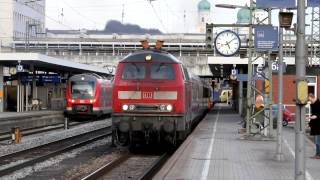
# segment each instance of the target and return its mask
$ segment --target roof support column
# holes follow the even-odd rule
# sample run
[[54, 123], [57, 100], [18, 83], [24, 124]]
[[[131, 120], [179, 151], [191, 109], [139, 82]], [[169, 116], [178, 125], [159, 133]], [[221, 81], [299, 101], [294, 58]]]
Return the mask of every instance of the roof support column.
[[[239, 85], [238, 92], [239, 96], [238, 101], [238, 109], [239, 107], [238, 112], [240, 116], [241, 116], [243, 112], [243, 99], [244, 101], [243, 92], [243, 81], [238, 81]], [[241, 66], [239, 69], [239, 74], [243, 74], [243, 70]]]
[[0, 112], [3, 112], [4, 108], [4, 81], [3, 70], [3, 66], [0, 66]]
[[32, 99], [36, 99], [37, 98], [37, 94], [36, 79], [36, 72], [33, 64], [30, 65], [30, 70], [33, 74], [32, 76], [32, 80], [31, 89]]

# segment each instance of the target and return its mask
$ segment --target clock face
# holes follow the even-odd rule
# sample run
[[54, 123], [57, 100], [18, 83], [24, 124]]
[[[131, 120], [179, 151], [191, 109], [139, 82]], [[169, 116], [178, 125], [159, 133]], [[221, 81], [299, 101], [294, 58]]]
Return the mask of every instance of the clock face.
[[225, 56], [232, 56], [238, 52], [240, 48], [240, 39], [238, 35], [234, 32], [229, 30], [225, 30], [227, 31], [220, 32], [216, 37], [214, 44], [217, 51], [220, 55]]

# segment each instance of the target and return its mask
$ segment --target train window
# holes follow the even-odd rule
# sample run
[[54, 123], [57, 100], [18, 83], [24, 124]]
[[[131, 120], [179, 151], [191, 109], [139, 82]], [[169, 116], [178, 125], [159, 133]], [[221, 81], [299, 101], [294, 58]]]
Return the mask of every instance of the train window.
[[174, 73], [173, 69], [172, 64], [156, 63], [153, 64], [151, 64], [150, 71], [151, 76], [150, 74], [151, 79], [157, 79], [162, 80], [160, 79], [169, 80], [173, 80], [174, 78]]
[[122, 74], [122, 79], [144, 79], [146, 75], [146, 69], [145, 64], [139, 63], [125, 63], [125, 65]]
[[94, 96], [95, 86], [95, 82], [89, 81], [82, 81], [74, 82], [76, 81], [71, 81], [71, 94], [72, 98], [78, 98], [82, 99], [87, 98], [93, 98]]

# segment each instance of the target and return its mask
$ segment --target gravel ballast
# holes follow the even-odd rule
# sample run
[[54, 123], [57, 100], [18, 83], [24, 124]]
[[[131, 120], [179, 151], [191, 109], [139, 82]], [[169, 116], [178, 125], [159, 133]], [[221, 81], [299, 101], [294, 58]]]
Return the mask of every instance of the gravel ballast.
[[82, 134], [99, 129], [111, 126], [111, 118], [107, 119], [98, 121], [94, 121], [91, 123], [86, 123], [70, 128], [72, 129], [62, 130], [58, 130], [51, 132], [47, 132], [33, 135], [25, 137], [22, 136], [21, 142], [18, 144], [4, 144], [2, 143], [0, 147], [0, 157], [3, 156], [17, 152], [36, 147], [57, 141], [75, 136]]

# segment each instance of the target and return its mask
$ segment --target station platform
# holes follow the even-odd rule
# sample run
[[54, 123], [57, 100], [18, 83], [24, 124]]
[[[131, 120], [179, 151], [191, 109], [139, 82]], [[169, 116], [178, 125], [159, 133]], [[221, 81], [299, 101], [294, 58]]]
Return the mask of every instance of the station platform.
[[0, 115], [0, 121], [3, 120], [14, 119], [22, 117], [32, 117], [42, 115], [43, 115], [60, 114], [64, 112], [62, 111], [54, 111], [46, 110], [43, 110], [39, 111], [33, 111], [17, 112], [1, 112]]
[[62, 123], [64, 123], [64, 118], [63, 111], [52, 111], [46, 110], [42, 111], [37, 111], [15, 112], [1, 112], [0, 115], [0, 134], [3, 133], [10, 132], [12, 127], [19, 127], [22, 129], [21, 130], [40, 127]]
[[[155, 176], [154, 179], [177, 180], [245, 180], [290, 180], [294, 179], [294, 146], [294, 138], [295, 136], [294, 129], [285, 127], [283, 132], [284, 136], [283, 141], [283, 145], [284, 161], [279, 162], [275, 160], [276, 144], [275, 140], [254, 141], [252, 140], [243, 140], [243, 134], [239, 134], [238, 131], [242, 126], [238, 124], [242, 119], [241, 117], [225, 105], [218, 104], [199, 124], [193, 132], [180, 147]], [[320, 178], [320, 160], [309, 158], [315, 154], [315, 146], [310, 140], [306, 140], [306, 165], [307, 169], [306, 176], [306, 180], [315, 180]]]

